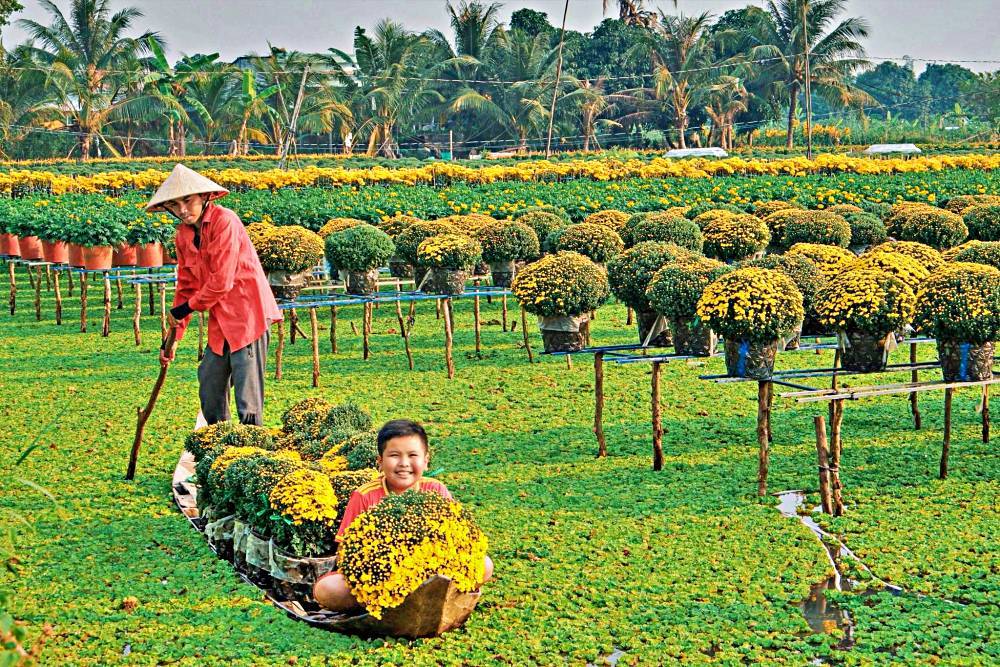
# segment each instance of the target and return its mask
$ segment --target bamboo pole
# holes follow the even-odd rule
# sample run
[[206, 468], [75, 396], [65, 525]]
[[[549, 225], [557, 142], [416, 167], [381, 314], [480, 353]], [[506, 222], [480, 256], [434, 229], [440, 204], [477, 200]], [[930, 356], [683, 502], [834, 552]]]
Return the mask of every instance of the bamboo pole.
[[14, 261], [8, 261], [9, 285], [9, 310], [12, 317], [15, 313], [16, 309], [16, 295], [17, 291], [16, 282], [16, 271]]
[[594, 432], [599, 445], [598, 458], [607, 456], [606, 441], [603, 426], [604, 394], [604, 389], [603, 352], [596, 352], [594, 356], [594, 376], [595, 380], [594, 385], [595, 397]]
[[662, 469], [663, 463], [662, 437], [663, 433], [660, 401], [661, 395], [661, 363], [654, 361], [652, 365], [651, 390], [651, 403], [653, 438], [653, 470], [658, 471]]
[[62, 325], [62, 298], [60, 286], [60, 281], [61, 271], [53, 271], [53, 281], [55, 301], [55, 316], [57, 325]]
[[832, 515], [832, 499], [830, 487], [830, 475], [825, 418], [821, 415], [815, 415], [814, 420], [819, 478], [819, 484], [822, 508], [824, 513]]
[[283, 370], [282, 365], [284, 349], [284, 320], [279, 320], [277, 323], [277, 334], [278, 344], [275, 351], [275, 380], [278, 381], [282, 380]]
[[533, 363], [533, 355], [530, 344], [527, 328], [527, 324], [526, 311], [522, 305], [520, 309], [521, 315], [521, 321], [523, 341], [528, 357], [529, 363]]
[[111, 309], [112, 298], [111, 289], [111, 280], [108, 274], [105, 272], [103, 282], [103, 303], [104, 309], [102, 327], [102, 337], [108, 337], [110, 333]]
[[[915, 430], [921, 430], [921, 417], [918, 404], [918, 397], [917, 392], [911, 392], [909, 400]], [[910, 343], [910, 362], [914, 365], [917, 361], [917, 343]], [[915, 383], [919, 381], [919, 372], [916, 368], [911, 371], [911, 382]]]
[[508, 310], [507, 295], [503, 293], [502, 298], [502, 330], [507, 333], [508, 330]]
[[480, 298], [477, 294], [474, 298], [474, 320], [475, 342], [475, 350], [477, 358], [482, 358], [481, 351], [481, 329], [480, 306]]
[[80, 328], [81, 333], [85, 333], [87, 330], [87, 302], [88, 282], [85, 275], [81, 273], [80, 282], [80, 297], [81, 301], [80, 320], [81, 325]]
[[30, 266], [26, 266], [26, 272], [28, 276], [29, 282], [29, 287], [32, 292], [36, 289], [36, 282], [35, 277]]
[[292, 308], [289, 311], [289, 322], [290, 344], [294, 345], [296, 341], [296, 335], [298, 327], [298, 317], [296, 309]]
[[73, 271], [69, 269], [66, 270], [67, 282], [67, 295], [71, 297], [73, 296], [73, 285], [74, 281], [73, 278]]
[[320, 368], [319, 349], [318, 332], [317, 309], [314, 307], [309, 309], [311, 333], [312, 333], [311, 341], [312, 355], [312, 386], [315, 388], [319, 387]]
[[336, 327], [337, 328], [337, 306], [331, 306], [330, 309], [331, 316], [330, 335], [331, 353], [336, 355], [337, 351]]
[[401, 305], [399, 299], [396, 302], [396, 308], [397, 318], [400, 329], [400, 334], [404, 342], [404, 346], [410, 371], [414, 370], [414, 363], [411, 349], [410, 348], [409, 333], [405, 324], [402, 313]]
[[572, 362], [572, 356], [571, 354], [565, 354], [567, 370], [572, 370], [573, 367]]
[[123, 289], [122, 282], [120, 278], [116, 278], [115, 283], [116, 283], [117, 299], [117, 309], [121, 311], [124, 307], [123, 300]]
[[842, 425], [844, 409], [844, 400], [835, 400], [831, 402], [833, 418], [830, 427], [830, 458], [829, 463], [830, 485], [833, 515], [841, 517], [844, 513], [844, 505], [842, 495], [842, 486], [839, 471], [843, 447], [842, 438]]
[[764, 497], [767, 492], [767, 481], [769, 464], [770, 402], [773, 391], [773, 384], [769, 381], [758, 381], [758, 408], [757, 421], [758, 455], [758, 496]]
[[35, 288], [34, 295], [34, 302], [36, 321], [41, 321], [42, 317], [41, 312], [41, 293], [42, 271], [42, 267], [39, 265], [36, 269], [37, 274], [34, 283]]
[[984, 443], [988, 443], [990, 439], [990, 430], [989, 385], [983, 385], [982, 406], [982, 440]]
[[52, 272], [49, 263], [44, 266], [46, 288], [47, 292], [52, 290], [51, 277]]
[[626, 325], [629, 326], [633, 325], [634, 322], [633, 317], [633, 310], [629, 307], [627, 307], [627, 316]]
[[152, 316], [156, 314], [155, 303], [154, 285], [152, 282], [148, 284], [149, 313], [149, 315]]
[[134, 287], [135, 301], [132, 321], [133, 323], [133, 330], [135, 345], [140, 347], [142, 343], [141, 332], [141, 324], [142, 288], [140, 284], [136, 283]]
[[366, 302], [363, 306], [362, 335], [363, 339], [363, 359], [368, 360], [370, 356], [370, 339], [369, 339], [371, 327], [370, 322], [372, 311], [372, 305], [370, 302]]
[[439, 311], [443, 311], [445, 327], [445, 350], [448, 378], [453, 379], [455, 375], [455, 369], [452, 352], [453, 344], [453, 334], [452, 323], [450, 315], [450, 308], [448, 303], [451, 299], [445, 298], [444, 308], [440, 307], [441, 300], [436, 300], [439, 304]]
[[944, 401], [944, 433], [940, 463], [939, 468], [939, 478], [943, 480], [947, 478], [948, 470], [948, 460], [951, 440], [952, 420], [952, 404], [954, 389], [946, 387]]
[[415, 326], [416, 316], [416, 302], [411, 300], [408, 314], [407, 323], [408, 331], [412, 332], [413, 326]]
[[161, 282], [158, 286], [159, 298], [159, 304], [161, 331], [161, 336], [165, 337], [167, 332], [166, 307], [166, 284]]

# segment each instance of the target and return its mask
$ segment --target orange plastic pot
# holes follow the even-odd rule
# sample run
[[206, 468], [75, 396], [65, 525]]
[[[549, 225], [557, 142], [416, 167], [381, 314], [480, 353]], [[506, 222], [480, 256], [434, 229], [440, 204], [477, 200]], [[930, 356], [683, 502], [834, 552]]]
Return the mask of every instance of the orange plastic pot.
[[19, 237], [19, 245], [22, 259], [29, 260], [39, 260], [43, 259], [41, 240], [36, 236]]
[[117, 267], [126, 266], [135, 266], [137, 262], [137, 251], [134, 245], [123, 244], [113, 249], [112, 265]]
[[0, 254], [9, 256], [18, 257], [20, 256], [19, 240], [15, 234], [7, 233], [2, 233], [0, 236]]
[[42, 240], [42, 249], [43, 257], [45, 261], [57, 264], [69, 264], [69, 248], [67, 242], [63, 241], [46, 241]]
[[82, 252], [83, 265], [86, 270], [107, 270], [112, 267], [113, 249], [111, 246], [95, 246], [93, 247], [83, 247]]
[[154, 268], [163, 266], [163, 251], [160, 242], [153, 242], [151, 243], [136, 245], [136, 265], [140, 267]]
[[68, 243], [68, 263], [74, 267], [83, 267], [84, 263], [83, 256], [83, 248], [81, 245], [74, 243]]

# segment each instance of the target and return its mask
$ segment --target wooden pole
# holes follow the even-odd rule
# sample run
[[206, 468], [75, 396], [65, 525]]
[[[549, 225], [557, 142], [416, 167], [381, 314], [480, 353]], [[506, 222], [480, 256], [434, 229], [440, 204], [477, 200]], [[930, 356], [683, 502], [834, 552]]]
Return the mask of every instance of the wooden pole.
[[474, 298], [474, 320], [475, 342], [475, 349], [477, 358], [482, 358], [481, 351], [481, 329], [480, 306], [480, 298], [477, 294]]
[[363, 338], [363, 359], [368, 360], [370, 356], [370, 344], [369, 337], [370, 333], [371, 303], [367, 301], [363, 306], [362, 334]]
[[289, 316], [290, 345], [294, 345], [296, 341], [296, 338], [298, 318], [296, 309], [292, 308], [288, 310]]
[[[453, 338], [453, 334], [449, 303], [450, 299], [445, 298], [443, 307], [438, 309], [444, 313], [445, 331], [445, 347], [447, 371], [449, 379], [453, 379], [455, 375], [455, 368], [452, 354]], [[440, 305], [440, 300], [437, 301]]]
[[[910, 392], [910, 404], [915, 430], [921, 430], [921, 417], [918, 405], [918, 392]], [[910, 360], [911, 364], [917, 363], [917, 343], [910, 343]], [[911, 372], [911, 382], [915, 383], [919, 382], [919, 371], [914, 368]]]
[[284, 349], [284, 320], [278, 320], [277, 325], [278, 329], [277, 333], [278, 343], [275, 353], [275, 380], [279, 382], [282, 378], [283, 370], [282, 365]]
[[[164, 383], [169, 364], [162, 364], [159, 374], [145, 409], [137, 408], [137, 425], [125, 479], [130, 481], [134, 478], [137, 460], [145, 425], [154, 407], [161, 389]], [[165, 345], [168, 349], [174, 344], [176, 331], [172, 328], [165, 338]], [[110, 293], [110, 285], [108, 284], [107, 289]]]
[[337, 306], [331, 306], [330, 309], [331, 316], [330, 335], [331, 353], [336, 355], [337, 351], [336, 326], [337, 327]]
[[134, 286], [135, 300], [132, 322], [133, 322], [133, 330], [135, 345], [140, 347], [142, 343], [141, 332], [141, 318], [142, 296], [142, 288], [140, 284], [136, 283]]
[[627, 316], [626, 325], [628, 326], [632, 326], [634, 322], [633, 317], [633, 310], [629, 307], [627, 307]]
[[521, 321], [523, 341], [528, 357], [529, 363], [533, 363], [533, 354], [530, 345], [527, 327], [526, 311], [522, 305], [520, 309], [521, 315]]
[[152, 316], [156, 314], [155, 303], [154, 285], [152, 282], [148, 284], [149, 313], [149, 315]]
[[661, 363], [653, 361], [652, 366], [651, 389], [651, 397], [653, 440], [653, 470], [658, 471], [662, 469], [663, 463], [662, 437], [663, 433], [660, 402], [661, 394], [660, 386], [661, 384]]
[[599, 444], [598, 459], [607, 456], [606, 440], [603, 428], [604, 390], [603, 352], [596, 352], [594, 356], [594, 376], [595, 380], [594, 385], [595, 396], [594, 433]]
[[572, 356], [571, 354], [565, 354], [567, 370], [572, 370], [573, 367], [572, 362]]
[[165, 283], [158, 283], [159, 301], [159, 309], [161, 329], [162, 335], [165, 336], [167, 330], [166, 309], [166, 287]]
[[40, 266], [36, 268], [37, 274], [34, 283], [35, 287], [34, 298], [34, 302], [36, 318], [37, 321], [41, 321], [42, 317], [41, 312], [41, 294], [42, 272], [42, 267]]
[[769, 463], [770, 402], [773, 385], [770, 381], [758, 381], [758, 411], [757, 418], [758, 458], [758, 496], [764, 497], [767, 492], [767, 482]]
[[988, 443], [990, 439], [990, 428], [989, 395], [989, 385], [983, 385], [982, 408], [982, 440], [984, 443]]
[[416, 302], [411, 300], [408, 313], [407, 324], [408, 331], [412, 331], [413, 326], [415, 326], [416, 314]]
[[52, 273], [50, 264], [46, 264], [44, 267], [45, 278], [46, 288], [47, 291], [52, 291], [51, 276]]
[[108, 337], [110, 333], [111, 307], [112, 300], [111, 289], [111, 281], [109, 274], [105, 273], [103, 281], [104, 290], [103, 297], [104, 312], [102, 326], [102, 337]]
[[806, 125], [807, 147], [806, 158], [811, 160], [813, 156], [812, 117], [811, 86], [811, 62], [807, 17], [809, 1], [805, 0], [802, 4], [802, 21], [804, 53], [804, 98], [806, 109]]
[[30, 265], [26, 267], [26, 271], [29, 281], [29, 286], [32, 292], [36, 287], [36, 282], [34, 274], [31, 269]]
[[828, 448], [825, 419], [822, 415], [815, 415], [814, 420], [819, 478], [819, 484], [822, 508], [825, 513], [832, 514], [832, 502], [830, 486], [830, 476], [828, 452]]
[[53, 271], [53, 281], [55, 296], [55, 309], [56, 325], [62, 325], [62, 298], [60, 286], [60, 281], [61, 271]]
[[198, 311], [198, 360], [200, 361], [204, 358], [205, 348], [204, 344], [205, 324], [205, 313], [202, 311]]
[[123, 289], [122, 282], [120, 278], [116, 278], [115, 282], [116, 286], [117, 296], [117, 309], [122, 310], [124, 306], [123, 301]]
[[73, 294], [73, 272], [67, 267], [65, 272], [67, 277], [67, 295], [71, 297]]
[[14, 261], [8, 261], [9, 287], [9, 310], [12, 317], [15, 313], [16, 309], [16, 295], [17, 291], [16, 284], [16, 271]]
[[830, 485], [833, 512], [833, 516], [842, 516], [844, 512], [844, 505], [842, 495], [842, 485], [839, 473], [840, 462], [843, 448], [842, 437], [842, 424], [844, 409], [844, 403], [842, 399], [832, 401], [833, 415], [830, 427], [830, 459], [829, 463]]
[[319, 387], [320, 367], [319, 351], [318, 330], [317, 309], [313, 307], [309, 309], [311, 333], [312, 333], [311, 341], [312, 355], [312, 386], [315, 388]]
[[412, 353], [410, 348], [409, 335], [402, 313], [401, 305], [399, 299], [395, 303], [398, 323], [400, 328], [400, 334], [403, 340], [409, 368], [411, 371], [414, 370], [414, 365]]
[[569, 0], [565, 0], [564, 11], [557, 53], [556, 77], [549, 112], [549, 117], [546, 148], [546, 158], [551, 157], [551, 148], [555, 110], [559, 88], [563, 62], [563, 48], [565, 36], [566, 20], [568, 12]]
[[943, 480], [947, 478], [948, 470], [948, 460], [951, 440], [952, 418], [952, 403], [954, 388], [946, 388], [944, 400], [944, 435], [939, 470], [939, 478]]
[[502, 330], [507, 333], [508, 330], [508, 310], [507, 295], [503, 293], [502, 298]]
[[84, 334], [87, 330], [87, 300], [88, 282], [85, 274], [81, 274], [80, 279], [80, 297], [81, 301], [80, 320], [81, 325], [80, 330]]

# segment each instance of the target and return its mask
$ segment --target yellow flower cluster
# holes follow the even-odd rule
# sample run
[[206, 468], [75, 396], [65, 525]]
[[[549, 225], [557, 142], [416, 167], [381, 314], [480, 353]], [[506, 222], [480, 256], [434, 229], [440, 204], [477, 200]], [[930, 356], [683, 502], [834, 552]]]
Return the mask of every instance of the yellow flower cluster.
[[812, 262], [826, 278], [834, 277], [856, 261], [855, 255], [846, 249], [835, 246], [809, 243], [796, 243], [785, 254], [792, 256], [801, 256]]
[[964, 214], [968, 208], [979, 205], [994, 206], [1000, 205], [1000, 195], [991, 195], [981, 194], [979, 195], [959, 195], [951, 198], [945, 203], [944, 208], [956, 214]]
[[363, 220], [352, 218], [337, 217], [329, 220], [321, 226], [318, 232], [319, 236], [324, 239], [330, 235], [358, 225], [366, 224]]
[[1000, 333], [1000, 270], [981, 264], [956, 262], [941, 267], [930, 276], [916, 296], [915, 324], [918, 330], [936, 338], [978, 344], [994, 341]]
[[307, 468], [301, 468], [286, 475], [270, 492], [269, 500], [272, 507], [297, 525], [307, 522], [314, 522], [324, 524], [329, 527], [334, 527], [338, 517], [338, 500], [333, 490], [328, 476]]
[[[876, 159], [835, 154], [822, 154], [812, 159], [797, 157], [770, 160], [733, 157], [721, 160], [701, 159], [675, 160], [661, 157], [648, 160], [614, 158], [560, 161], [532, 160], [513, 164], [472, 167], [448, 162], [437, 162], [417, 167], [393, 168], [378, 166], [360, 169], [309, 166], [301, 169], [252, 171], [232, 168], [203, 170], [204, 175], [231, 190], [276, 190], [289, 187], [330, 186], [358, 187], [375, 184], [401, 184], [406, 185], [460, 182], [475, 184], [509, 181], [517, 182], [552, 181], [579, 178], [608, 181], [632, 178], [707, 178], [717, 175], [751, 175], [796, 176], [817, 173], [892, 174], [934, 172], [949, 169], [991, 170], [1000, 168], [1000, 154], [939, 155], [907, 159]], [[54, 193], [120, 191], [126, 189], [156, 189], [169, 174], [163, 170], [149, 169], [141, 171], [115, 171], [83, 175], [62, 175], [47, 171], [15, 170], [0, 174], [0, 193], [8, 195], [17, 188], [47, 189]]]
[[334, 475], [348, 470], [348, 462], [346, 457], [338, 453], [341, 448], [333, 448], [325, 453], [318, 462], [318, 464], [326, 475]]
[[590, 214], [586, 217], [583, 222], [589, 224], [594, 224], [604, 226], [620, 233], [632, 215], [621, 211], [611, 209], [607, 209]]
[[893, 253], [904, 254], [916, 260], [930, 271], [934, 271], [944, 264], [944, 259], [939, 251], [927, 245], [918, 242], [908, 241], [888, 241], [873, 248], [868, 252], [876, 252], [883, 251]]
[[915, 292], [896, 276], [873, 269], [864, 268], [846, 271], [837, 276], [817, 294], [816, 309], [819, 320], [822, 324], [842, 331], [855, 330], [878, 335], [884, 335], [900, 329], [911, 321], [914, 312]]
[[468, 213], [464, 214], [458, 214], [436, 219], [436, 222], [453, 225], [464, 233], [472, 235], [488, 225], [493, 224], [498, 220], [488, 215], [477, 213]]
[[268, 227], [259, 222], [252, 239], [262, 266], [265, 271], [286, 271], [292, 273], [299, 273], [315, 266], [322, 260], [324, 252], [323, 241], [318, 234], [298, 225], [272, 226]]
[[857, 260], [850, 268], [867, 269], [889, 274], [898, 278], [911, 289], [916, 291], [921, 283], [930, 275], [930, 271], [925, 268], [921, 263], [909, 256], [903, 254], [882, 250], [867, 253]]
[[611, 294], [606, 271], [586, 257], [578, 253], [564, 251], [553, 255], [547, 255], [529, 265], [516, 275], [512, 284], [512, 292], [526, 310], [540, 316], [574, 316], [596, 309], [606, 301]]
[[376, 618], [381, 618], [384, 610], [395, 607], [429, 578], [438, 575], [449, 577], [460, 591], [469, 592], [478, 589], [484, 577], [484, 562], [488, 546], [487, 539], [461, 504], [434, 493], [410, 492], [389, 496], [354, 520], [345, 534], [339, 553], [340, 568], [355, 598]]
[[732, 340], [747, 340], [759, 342], [770, 342], [792, 331], [802, 322], [804, 315], [802, 294], [790, 277], [775, 270], [759, 268], [743, 268], [724, 275], [707, 286], [697, 304], [697, 315], [703, 321], [707, 321], [711, 329]]
[[440, 234], [426, 239], [420, 243], [417, 249], [417, 259], [418, 265], [457, 270], [471, 267], [481, 258], [482, 248], [478, 241], [463, 234]]
[[765, 249], [772, 238], [765, 222], [755, 216], [747, 214], [727, 214], [720, 215], [708, 223], [703, 229], [705, 254], [724, 260], [738, 260], [746, 258]]
[[776, 200], [771, 201], [759, 202], [754, 205], [753, 212], [755, 216], [765, 219], [772, 214], [780, 210], [793, 209], [798, 207], [788, 202]]

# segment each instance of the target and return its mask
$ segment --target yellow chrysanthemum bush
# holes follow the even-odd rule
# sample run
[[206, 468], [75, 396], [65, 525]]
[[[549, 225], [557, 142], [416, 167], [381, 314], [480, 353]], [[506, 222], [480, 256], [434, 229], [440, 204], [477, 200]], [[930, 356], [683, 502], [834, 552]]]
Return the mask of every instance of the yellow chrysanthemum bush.
[[322, 225], [318, 231], [319, 236], [324, 239], [331, 234], [336, 233], [357, 225], [366, 224], [365, 221], [353, 218], [341, 217], [336, 218], [332, 218]]
[[944, 259], [939, 251], [925, 244], [912, 241], [888, 241], [872, 248], [868, 251], [871, 253], [883, 251], [902, 254], [909, 256], [921, 263], [924, 267], [930, 271], [935, 270], [944, 264]]
[[747, 214], [735, 214], [718, 217], [704, 226], [704, 251], [706, 255], [725, 261], [738, 261], [752, 256], [764, 250], [771, 241], [771, 234], [765, 222], [755, 216]]
[[558, 232], [558, 236], [554, 246], [557, 251], [566, 251], [579, 253], [598, 263], [603, 264], [624, 251], [624, 243], [618, 233], [611, 227], [604, 225], [585, 223], [572, 225]]
[[286, 475], [304, 466], [297, 452], [287, 450], [242, 456], [227, 466], [222, 478], [221, 504], [231, 508], [237, 518], [251, 527], [257, 534], [265, 539], [271, 537], [274, 522], [271, 518], [272, 513], [268, 499], [270, 492]]
[[987, 206], [1000, 206], [1000, 195], [980, 194], [975, 195], [958, 195], [947, 199], [944, 203], [944, 208], [953, 213], [963, 215], [970, 207], [986, 205]]
[[482, 247], [482, 256], [483, 260], [492, 264], [508, 262], [519, 260], [530, 260], [536, 258], [540, 255], [540, 240], [532, 228], [522, 222], [505, 220], [496, 221], [479, 229], [477, 233], [477, 237]]
[[[955, 261], [959, 254], [974, 247], [979, 245], [984, 242], [977, 240], [970, 240], [959, 245], [942, 251], [941, 254], [942, 259], [946, 262], [950, 262]], [[960, 260], [963, 261], [970, 261], [968, 260]]]
[[425, 221], [419, 217], [403, 214], [399, 214], [387, 218], [375, 225], [390, 236], [394, 238], [407, 228], [412, 225], [419, 222]]
[[255, 249], [261, 247], [265, 242], [270, 232], [276, 228], [273, 223], [267, 222], [255, 222], [246, 226], [246, 231], [251, 242]]
[[335, 535], [338, 521], [338, 500], [328, 476], [322, 472], [303, 467], [292, 471], [282, 477], [273, 487], [268, 495], [269, 505], [273, 512], [271, 536], [277, 547], [300, 556], [320, 556], [332, 554], [336, 549]]
[[338, 556], [340, 569], [356, 599], [374, 617], [381, 618], [385, 610], [396, 607], [427, 580], [437, 575], [450, 578], [460, 592], [470, 592], [478, 589], [484, 577], [484, 563], [488, 545], [487, 538], [475, 523], [468, 511], [455, 501], [446, 499], [434, 493], [412, 491], [389, 496], [353, 521], [345, 535]]
[[775, 200], [770, 201], [756, 202], [751, 205], [752, 213], [761, 219], [765, 219], [772, 214], [778, 211], [798, 208], [793, 204], [785, 201]]
[[227, 467], [240, 458], [258, 455], [267, 455], [267, 450], [255, 447], [220, 447], [215, 449], [207, 451], [197, 463], [195, 467], [195, 478], [199, 488], [198, 501], [200, 506], [206, 507], [211, 506], [216, 514], [232, 513], [232, 507], [222, 503], [225, 474]]
[[479, 230], [488, 225], [495, 223], [496, 219], [488, 215], [479, 213], [469, 213], [448, 216], [436, 219], [435, 222], [452, 225], [465, 235], [474, 236]]
[[778, 339], [794, 330], [801, 324], [804, 314], [801, 293], [789, 277], [778, 271], [760, 268], [742, 268], [723, 275], [706, 287], [697, 305], [697, 315], [728, 340], [767, 343]]
[[732, 268], [721, 262], [707, 258], [698, 258], [686, 261], [668, 263], [655, 273], [647, 290], [647, 296], [654, 310], [668, 319], [675, 352], [682, 355], [706, 356], [714, 353], [717, 341], [715, 333], [696, 316], [698, 303], [706, 287]]
[[482, 246], [478, 241], [464, 234], [442, 234], [427, 238], [418, 245], [416, 256], [416, 262], [421, 266], [444, 269], [458, 270], [472, 268], [482, 257]]
[[622, 211], [611, 209], [596, 212], [589, 215], [583, 220], [584, 223], [604, 226], [620, 233], [632, 215]]
[[649, 215], [631, 229], [631, 238], [633, 243], [639, 243], [649, 241], [656, 241], [670, 243], [686, 248], [694, 252], [701, 253], [704, 245], [704, 237], [701, 230], [696, 223], [683, 217], [664, 212], [657, 212]]
[[294, 274], [303, 272], [319, 264], [323, 260], [324, 248], [323, 239], [316, 233], [298, 225], [274, 226], [255, 247], [262, 266], [266, 272], [282, 271]]
[[941, 209], [929, 209], [917, 208], [904, 212], [894, 226], [894, 236], [903, 241], [919, 242], [939, 250], [957, 245], [968, 237], [969, 231], [960, 215]]
[[610, 294], [606, 272], [589, 258], [574, 252], [561, 252], [546, 256], [524, 268], [514, 279], [512, 289], [515, 296], [528, 312], [544, 317], [564, 317], [577, 315], [595, 310], [605, 302]]
[[[775, 239], [782, 248], [789, 248], [797, 243], [809, 243], [847, 247], [851, 241], [851, 227], [845, 218], [839, 214], [826, 211], [803, 210], [796, 213], [790, 213], [784, 216], [781, 235]], [[777, 216], [784, 215], [780, 211]]]
[[965, 262], [981, 264], [994, 267], [1000, 269], [1000, 242], [995, 241], [981, 242], [976, 241], [965, 245], [950, 259], [955, 262]]
[[900, 226], [905, 218], [914, 213], [920, 211], [924, 211], [935, 212], [941, 210], [935, 206], [929, 204], [925, 202], [901, 201], [891, 206], [888, 215], [883, 219], [889, 235], [894, 237], [898, 235]]
[[850, 268], [869, 269], [889, 274], [898, 278], [912, 290], [916, 292], [921, 284], [931, 273], [915, 259], [907, 255], [882, 250], [880, 251], [867, 253], [859, 258]]
[[915, 292], [899, 278], [880, 269], [860, 268], [843, 272], [828, 283], [817, 295], [817, 310], [821, 323], [833, 330], [844, 331], [858, 331], [881, 336], [901, 329], [912, 321], [915, 299]]
[[394, 239], [397, 255], [409, 264], [417, 264], [417, 249], [423, 241], [434, 236], [445, 234], [461, 234], [462, 232], [453, 225], [435, 220], [414, 223], [402, 231]]
[[794, 245], [787, 251], [785, 255], [803, 257], [812, 262], [827, 279], [837, 275], [856, 261], [856, 256], [848, 250], [835, 246], [816, 244], [800, 243]]
[[1000, 203], [990, 205], [975, 205], [968, 208], [963, 212], [963, 220], [967, 227], [971, 238], [982, 241], [1000, 241]]

